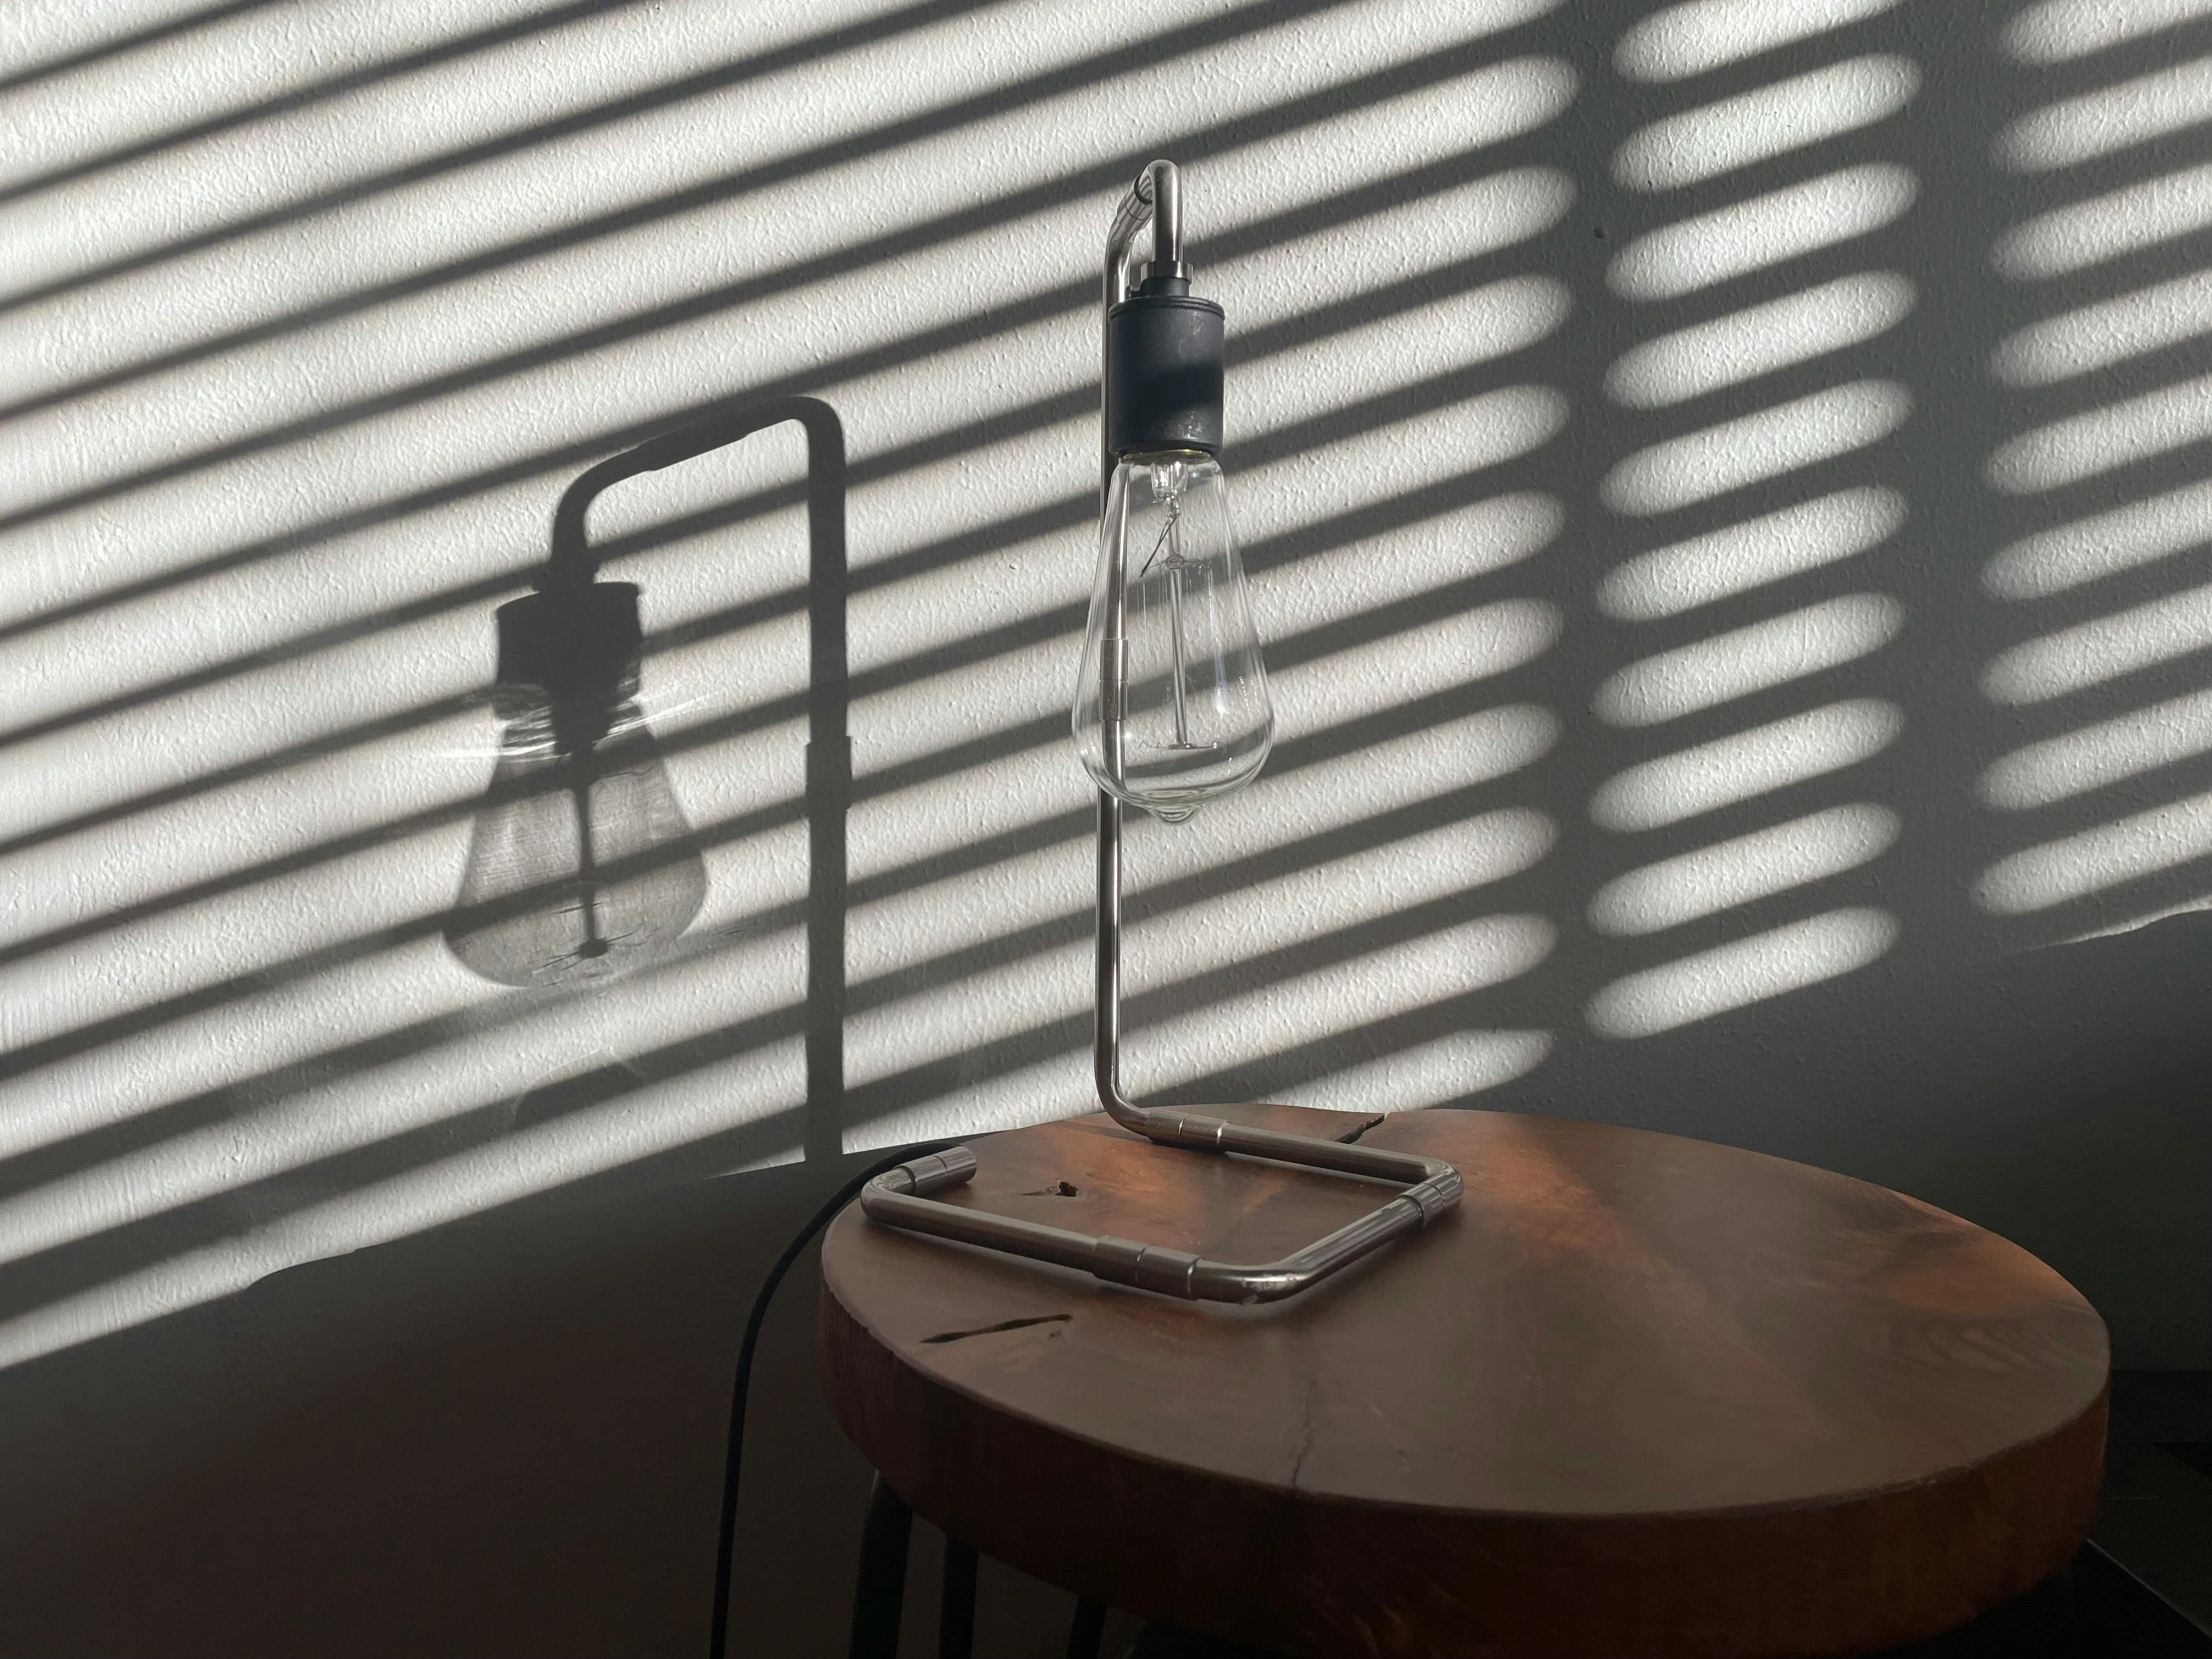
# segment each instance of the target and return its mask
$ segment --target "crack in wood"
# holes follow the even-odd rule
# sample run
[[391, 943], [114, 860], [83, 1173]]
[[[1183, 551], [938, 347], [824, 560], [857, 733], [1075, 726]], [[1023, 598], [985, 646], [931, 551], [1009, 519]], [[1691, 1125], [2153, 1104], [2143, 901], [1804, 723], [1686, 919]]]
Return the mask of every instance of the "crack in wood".
[[1059, 1313], [1053, 1315], [1019, 1318], [980, 1328], [942, 1333], [923, 1338], [921, 1342], [927, 1345], [945, 1344], [977, 1336], [1007, 1332], [1035, 1326], [1070, 1322], [1073, 1314]]
[[1314, 1416], [1314, 1389], [1310, 1380], [1302, 1395], [1300, 1411], [1300, 1439], [1289, 1474], [1288, 1484], [1294, 1491], [1298, 1490], [1305, 1463], [1316, 1439], [1317, 1427]]

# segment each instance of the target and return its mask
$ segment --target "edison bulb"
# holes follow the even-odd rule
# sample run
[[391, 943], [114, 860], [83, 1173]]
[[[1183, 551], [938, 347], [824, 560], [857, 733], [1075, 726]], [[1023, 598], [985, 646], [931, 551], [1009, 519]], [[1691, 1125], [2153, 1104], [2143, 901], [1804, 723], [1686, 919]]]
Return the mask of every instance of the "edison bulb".
[[1202, 805], [1242, 788], [1261, 770], [1273, 742], [1273, 713], [1244, 573], [1231, 528], [1225, 480], [1217, 459], [1198, 449], [1132, 453], [1120, 461], [1109, 486], [1098, 565], [1071, 723], [1078, 754], [1097, 787], [1172, 824], [1187, 819]]

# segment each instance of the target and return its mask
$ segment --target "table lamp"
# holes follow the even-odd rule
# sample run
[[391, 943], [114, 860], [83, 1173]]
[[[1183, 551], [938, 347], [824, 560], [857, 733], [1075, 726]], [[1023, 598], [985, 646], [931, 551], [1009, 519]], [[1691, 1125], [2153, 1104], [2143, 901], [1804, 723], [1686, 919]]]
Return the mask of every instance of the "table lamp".
[[[1104, 1280], [1186, 1298], [1249, 1304], [1293, 1295], [1449, 1208], [1462, 1189], [1457, 1169], [1437, 1159], [1246, 1126], [1193, 1109], [1137, 1106], [1123, 1095], [1120, 1078], [1121, 850], [1124, 809], [1137, 806], [1172, 824], [1252, 781], [1272, 745], [1273, 715], [1218, 459], [1223, 427], [1224, 311], [1193, 293], [1182, 252], [1181, 180], [1172, 162], [1148, 165], [1117, 210], [1108, 237], [1103, 279], [1102, 526], [1099, 561], [1071, 719], [1077, 752], [1098, 789], [1094, 1078], [1099, 1104], [1116, 1123], [1165, 1147], [1215, 1154], [1234, 1153], [1311, 1169], [1406, 1184], [1405, 1189], [1363, 1217], [1276, 1263], [1237, 1265], [1125, 1239], [1087, 1235], [936, 1200], [932, 1195], [970, 1180], [978, 1162], [964, 1145], [908, 1161], [862, 1188], [863, 1213], [881, 1223], [1087, 1271]], [[1132, 291], [1130, 263], [1137, 235], [1150, 222], [1153, 257]]]

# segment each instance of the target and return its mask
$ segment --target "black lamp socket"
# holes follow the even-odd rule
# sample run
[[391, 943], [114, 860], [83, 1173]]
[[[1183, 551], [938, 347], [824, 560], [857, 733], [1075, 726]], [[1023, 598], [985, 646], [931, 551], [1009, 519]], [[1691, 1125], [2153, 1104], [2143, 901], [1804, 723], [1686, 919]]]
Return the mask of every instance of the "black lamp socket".
[[1189, 294], [1189, 281], [1178, 276], [1149, 277], [1134, 294], [1108, 310], [1106, 340], [1106, 421], [1108, 449], [1117, 456], [1144, 451], [1189, 449], [1217, 455], [1222, 445], [1225, 318], [1221, 305]]

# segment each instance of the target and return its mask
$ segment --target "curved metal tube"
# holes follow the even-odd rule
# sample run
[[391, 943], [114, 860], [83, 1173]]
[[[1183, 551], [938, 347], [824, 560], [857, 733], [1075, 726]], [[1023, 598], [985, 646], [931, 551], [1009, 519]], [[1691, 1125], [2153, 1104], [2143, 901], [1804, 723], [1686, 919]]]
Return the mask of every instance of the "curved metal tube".
[[[1250, 1303], [1290, 1296], [1455, 1204], [1462, 1182], [1456, 1168], [1440, 1160], [1236, 1124], [1185, 1108], [1141, 1108], [1123, 1095], [1120, 1084], [1122, 804], [1103, 789], [1097, 799], [1094, 1081], [1099, 1104], [1116, 1123], [1161, 1145], [1218, 1153], [1238, 1153], [1302, 1167], [1407, 1183], [1407, 1190], [1370, 1214], [1278, 1263], [1240, 1266], [1113, 1238], [1096, 1238], [929, 1200], [926, 1194], [968, 1180], [976, 1163], [965, 1147], [900, 1167], [862, 1189], [862, 1212], [875, 1221], [1090, 1271], [1102, 1279], [1195, 1299]], [[1108, 365], [1103, 354], [1103, 314], [1128, 296], [1131, 254], [1138, 234], [1151, 223], [1155, 273], [1184, 276], [1180, 181], [1175, 164], [1155, 160], [1140, 175], [1114, 214], [1106, 245], [1102, 286], [1101, 514], [1118, 459], [1105, 445], [1103, 410]], [[1124, 586], [1119, 569], [1107, 572], [1108, 609], [1101, 645], [1102, 744], [1108, 772], [1118, 774], [1121, 762], [1120, 708], [1126, 673]]]
[[1458, 1198], [1461, 1178], [1449, 1163], [1409, 1154], [1251, 1130], [1249, 1134], [1284, 1143], [1293, 1161], [1310, 1165], [1309, 1148], [1328, 1146], [1344, 1156], [1332, 1166], [1348, 1173], [1414, 1183], [1384, 1205], [1278, 1262], [1237, 1265], [1113, 1236], [1085, 1235], [983, 1210], [941, 1203], [928, 1195], [968, 1182], [978, 1167], [973, 1152], [961, 1146], [899, 1166], [866, 1184], [860, 1198], [863, 1213], [877, 1222], [1089, 1272], [1104, 1281], [1188, 1299], [1244, 1304], [1280, 1300], [1306, 1289], [1399, 1235], [1419, 1228]]

